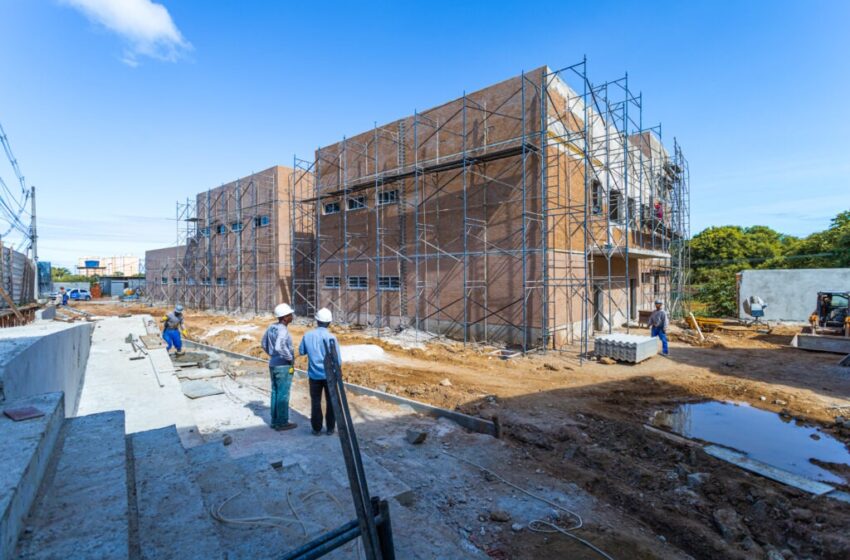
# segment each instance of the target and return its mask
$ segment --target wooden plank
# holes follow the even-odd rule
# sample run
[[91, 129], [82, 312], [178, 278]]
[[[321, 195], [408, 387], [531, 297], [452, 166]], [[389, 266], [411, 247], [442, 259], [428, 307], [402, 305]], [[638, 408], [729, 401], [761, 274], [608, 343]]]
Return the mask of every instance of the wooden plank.
[[140, 339], [147, 349], [153, 349], [162, 348], [166, 346], [165, 341], [158, 335], [151, 335], [149, 334], [140, 336]]
[[712, 445], [704, 448], [705, 452], [714, 457], [728, 462], [741, 468], [781, 483], [804, 491], [819, 496], [826, 494], [835, 490], [833, 486], [823, 483], [807, 479], [798, 475], [772, 466], [750, 458], [744, 454], [721, 446]]
[[12, 299], [6, 291], [0, 286], [0, 295], [6, 302], [19, 320], [23, 321], [24, 317], [17, 307]]

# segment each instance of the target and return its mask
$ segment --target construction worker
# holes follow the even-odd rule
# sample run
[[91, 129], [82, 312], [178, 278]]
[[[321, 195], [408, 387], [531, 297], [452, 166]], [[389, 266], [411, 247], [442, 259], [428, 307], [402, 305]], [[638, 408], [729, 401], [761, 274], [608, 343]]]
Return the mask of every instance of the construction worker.
[[270, 406], [271, 410], [271, 428], [280, 431], [294, 429], [297, 425], [289, 421], [289, 404], [290, 390], [294, 373], [294, 351], [292, 338], [287, 328], [294, 318], [294, 311], [287, 303], [281, 303], [274, 308], [274, 312], [277, 322], [269, 327], [264, 335], [261, 343], [264, 350], [270, 357], [269, 365], [272, 389]]
[[59, 288], [61, 289], [60, 290], [58, 296], [61, 303], [61, 305], [66, 306], [68, 305], [69, 295], [64, 286]]
[[181, 332], [184, 337], [186, 334], [184, 323], [183, 310], [183, 306], [178, 304], [173, 311], [164, 316], [162, 320], [163, 324], [163, 331], [162, 336], [167, 344], [167, 351], [170, 351], [172, 347], [175, 347], [177, 356], [183, 355]]
[[322, 402], [322, 392], [325, 396], [325, 409], [326, 435], [332, 435], [335, 430], [335, 416], [330, 402], [324, 364], [326, 353], [326, 344], [333, 341], [337, 350], [337, 359], [341, 362], [337, 338], [327, 329], [332, 321], [332, 312], [326, 308], [322, 308], [315, 315], [317, 327], [305, 334], [299, 346], [299, 355], [308, 356], [308, 367], [309, 389], [311, 401], [311, 419], [312, 435], [320, 435], [323, 423]]
[[668, 342], [666, 332], [669, 326], [669, 318], [666, 312], [663, 308], [663, 301], [658, 298], [655, 302], [655, 311], [653, 311], [648, 320], [648, 324], [651, 329], [651, 336], [660, 338], [662, 345], [662, 355], [668, 356]]

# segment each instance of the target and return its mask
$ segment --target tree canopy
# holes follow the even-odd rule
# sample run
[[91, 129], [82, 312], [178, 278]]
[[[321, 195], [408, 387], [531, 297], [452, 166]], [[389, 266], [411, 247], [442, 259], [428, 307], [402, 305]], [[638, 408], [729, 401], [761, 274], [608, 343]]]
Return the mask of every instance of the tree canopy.
[[695, 299], [703, 304], [708, 314], [719, 316], [737, 315], [736, 286], [735, 274], [745, 269], [806, 268], [833, 268], [850, 266], [850, 210], [837, 215], [826, 230], [813, 233], [802, 239], [780, 233], [766, 226], [715, 226], [707, 228], [694, 236], [690, 242], [692, 269], [692, 282], [696, 290]]

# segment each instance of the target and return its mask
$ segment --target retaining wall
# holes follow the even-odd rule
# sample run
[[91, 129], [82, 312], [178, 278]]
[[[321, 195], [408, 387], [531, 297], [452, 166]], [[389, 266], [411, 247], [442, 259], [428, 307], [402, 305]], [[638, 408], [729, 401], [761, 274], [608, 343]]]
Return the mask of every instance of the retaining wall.
[[0, 403], [51, 392], [64, 391], [64, 408], [67, 416], [75, 416], [86, 365], [88, 360], [94, 323], [69, 324], [52, 322], [37, 322], [25, 326], [0, 329]]

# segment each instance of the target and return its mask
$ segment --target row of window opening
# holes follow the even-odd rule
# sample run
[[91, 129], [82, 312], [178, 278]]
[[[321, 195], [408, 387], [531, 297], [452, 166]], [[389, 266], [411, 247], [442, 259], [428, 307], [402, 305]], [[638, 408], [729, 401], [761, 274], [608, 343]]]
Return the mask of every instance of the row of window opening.
[[[398, 203], [399, 199], [399, 191], [395, 189], [393, 190], [382, 191], [378, 193], [377, 202], [377, 206], [384, 206]], [[354, 211], [368, 208], [367, 200], [365, 195], [347, 197], [346, 201], [346, 211]], [[341, 212], [342, 206], [341, 201], [324, 202], [323, 211], [324, 215], [336, 214]]]
[[[217, 224], [214, 228], [208, 227], [204, 227], [199, 230], [202, 237], [209, 237], [212, 230], [217, 234], [225, 234], [229, 231], [236, 233], [243, 231], [245, 225], [241, 222], [232, 222], [229, 226], [225, 224]], [[266, 227], [270, 225], [270, 217], [267, 215], [263, 215], [254, 217], [253, 222], [255, 228]]]
[[[396, 291], [400, 290], [401, 284], [399, 276], [378, 276], [378, 290], [383, 291]], [[368, 276], [348, 276], [346, 284], [348, 290], [368, 290]], [[336, 289], [342, 287], [341, 276], [325, 276], [323, 286], [326, 289]]]

